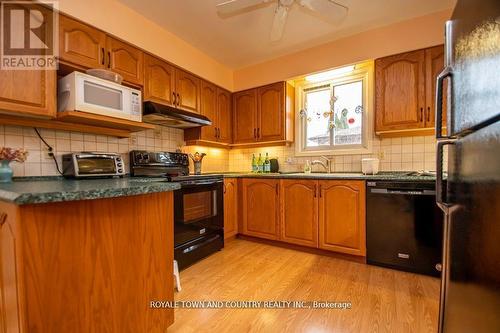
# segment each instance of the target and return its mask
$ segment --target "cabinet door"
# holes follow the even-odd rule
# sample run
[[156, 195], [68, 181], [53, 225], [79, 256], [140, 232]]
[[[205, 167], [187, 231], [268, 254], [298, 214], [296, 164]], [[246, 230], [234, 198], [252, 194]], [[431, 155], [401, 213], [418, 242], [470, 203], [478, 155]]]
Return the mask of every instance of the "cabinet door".
[[174, 100], [175, 71], [174, 67], [163, 61], [147, 54], [145, 55], [144, 76], [144, 100], [157, 102], [163, 104], [173, 106]]
[[425, 123], [424, 115], [425, 111], [425, 52], [422, 50], [382, 58], [375, 61], [376, 75], [376, 132], [384, 131], [414, 129], [424, 127]]
[[281, 180], [281, 189], [280, 194], [282, 216], [281, 220], [280, 235], [280, 240], [290, 243], [313, 247], [318, 247], [318, 205], [317, 190], [318, 182], [311, 180], [296, 180]]
[[69, 18], [63, 15], [59, 15], [59, 59], [87, 68], [105, 68], [106, 60], [105, 50], [106, 46], [106, 35], [105, 33], [85, 24]]
[[238, 214], [237, 195], [237, 179], [233, 178], [225, 178], [224, 181], [224, 238], [232, 237], [238, 233], [238, 227], [237, 218]]
[[107, 46], [108, 68], [122, 76], [124, 80], [130, 83], [143, 86], [143, 51], [129, 44], [108, 36], [107, 39]]
[[11, 111], [12, 114], [44, 116], [47, 117], [55, 117], [56, 113], [56, 71], [52, 70], [45, 71], [43, 70], [0, 70], [0, 109], [7, 111]]
[[3, 320], [0, 323], [0, 331], [5, 333], [10, 332], [24, 332], [25, 321], [19, 301], [22, 297], [19, 293], [18, 285], [22, 279], [18, 274], [17, 268], [22, 265], [16, 259], [16, 228], [15, 221], [16, 217], [15, 208], [11, 205], [2, 202], [0, 205], [0, 316]]
[[176, 81], [175, 90], [178, 95], [177, 106], [180, 108], [190, 111], [198, 113], [200, 112], [200, 92], [201, 80], [195, 76], [180, 69], [176, 68]]
[[242, 186], [243, 193], [242, 200], [243, 234], [251, 236], [275, 240], [279, 238], [278, 222], [279, 216], [279, 180], [275, 179], [266, 180], [260, 179], [243, 179]]
[[365, 256], [366, 252], [365, 229], [365, 186], [364, 181], [335, 181], [319, 181], [319, 248], [354, 255]]
[[201, 114], [207, 117], [212, 121], [212, 125], [208, 126], [203, 126], [201, 129], [201, 139], [211, 141], [217, 141], [218, 128], [217, 107], [217, 87], [209, 82], [202, 80], [201, 83]]
[[217, 88], [217, 110], [218, 128], [219, 134], [218, 141], [225, 143], [232, 143], [232, 126], [231, 93], [221, 88]]
[[284, 82], [280, 82], [258, 88], [257, 92], [258, 114], [258, 131], [257, 135], [259, 141], [276, 141], [284, 139], [284, 133], [285, 114], [284, 105]]
[[257, 129], [256, 122], [257, 117], [256, 94], [256, 90], [254, 89], [233, 93], [233, 140], [235, 144], [255, 142]]
[[[426, 64], [426, 112], [425, 127], [433, 128], [435, 124], [435, 102], [436, 80], [437, 77], [444, 68], [444, 48], [441, 44], [440, 46], [433, 47], [425, 50]], [[443, 92], [443, 126], [446, 126], [446, 116], [447, 102], [446, 98], [447, 94]], [[443, 84], [443, 91], [447, 92], [447, 80], [445, 80]]]

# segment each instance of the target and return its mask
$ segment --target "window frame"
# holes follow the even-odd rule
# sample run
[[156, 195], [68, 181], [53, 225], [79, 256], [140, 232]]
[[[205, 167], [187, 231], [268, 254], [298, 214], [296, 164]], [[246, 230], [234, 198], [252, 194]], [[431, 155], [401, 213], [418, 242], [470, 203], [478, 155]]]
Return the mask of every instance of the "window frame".
[[[295, 81], [296, 93], [296, 104], [295, 113], [296, 133], [295, 156], [304, 156], [333, 155], [362, 154], [367, 154], [372, 153], [373, 129], [373, 66], [373, 61], [362, 63], [358, 63], [352, 72], [341, 74], [331, 79], [318, 82], [309, 82], [304, 79]], [[363, 113], [362, 143], [359, 145], [345, 145], [339, 146], [331, 145], [320, 147], [306, 147], [306, 120], [300, 116], [300, 110], [303, 110], [305, 99], [305, 90], [310, 90], [316, 87], [321, 91], [320, 87], [329, 85], [329, 89], [333, 95], [334, 86], [361, 81], [363, 86], [362, 97], [364, 106]], [[330, 131], [330, 135], [333, 140], [333, 131]]]

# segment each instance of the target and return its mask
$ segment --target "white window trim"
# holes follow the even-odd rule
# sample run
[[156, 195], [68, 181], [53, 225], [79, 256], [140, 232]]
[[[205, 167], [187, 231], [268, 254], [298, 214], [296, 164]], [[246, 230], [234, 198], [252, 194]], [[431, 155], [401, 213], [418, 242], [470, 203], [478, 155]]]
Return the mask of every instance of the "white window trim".
[[[333, 79], [314, 83], [308, 82], [304, 79], [299, 81], [295, 81], [296, 100], [295, 111], [295, 130], [296, 134], [295, 151], [296, 156], [340, 155], [359, 154], [372, 154], [373, 131], [374, 127], [373, 107], [374, 103], [373, 94], [374, 87], [373, 76], [373, 61], [364, 62], [364, 63], [356, 64], [356, 68], [352, 72], [344, 74]], [[300, 111], [302, 108], [304, 97], [304, 89], [328, 84], [335, 85], [360, 80], [363, 82], [363, 86], [367, 88], [363, 92], [363, 98], [364, 106], [363, 115], [364, 119], [363, 136], [365, 139], [361, 147], [351, 148], [347, 147], [342, 149], [337, 148], [332, 150], [330, 147], [319, 148], [312, 150], [309, 148], [305, 149], [305, 126], [304, 119], [300, 118]]]

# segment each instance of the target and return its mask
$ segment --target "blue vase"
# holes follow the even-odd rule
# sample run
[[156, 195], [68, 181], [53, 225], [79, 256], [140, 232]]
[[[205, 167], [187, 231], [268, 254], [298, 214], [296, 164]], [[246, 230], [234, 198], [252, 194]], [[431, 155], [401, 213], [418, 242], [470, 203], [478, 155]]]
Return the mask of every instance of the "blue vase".
[[10, 165], [10, 161], [6, 160], [1, 160], [0, 163], [0, 183], [5, 183], [12, 182], [13, 172], [13, 171]]

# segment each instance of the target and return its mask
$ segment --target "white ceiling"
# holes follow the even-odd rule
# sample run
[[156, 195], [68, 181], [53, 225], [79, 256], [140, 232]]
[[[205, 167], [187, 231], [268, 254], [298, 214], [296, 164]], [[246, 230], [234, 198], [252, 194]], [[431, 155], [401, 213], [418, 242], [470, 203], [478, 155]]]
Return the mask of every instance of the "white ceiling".
[[322, 44], [333, 40], [377, 27], [451, 8], [455, 5], [456, 0], [336, 0], [349, 7], [347, 19], [340, 25], [333, 26], [307, 13], [295, 3], [289, 14], [282, 40], [274, 43], [268, 40], [276, 3], [260, 6], [254, 10], [225, 18], [218, 17], [215, 5], [227, 0], [120, 0], [119, 1], [153, 21], [228, 67], [236, 69]]

